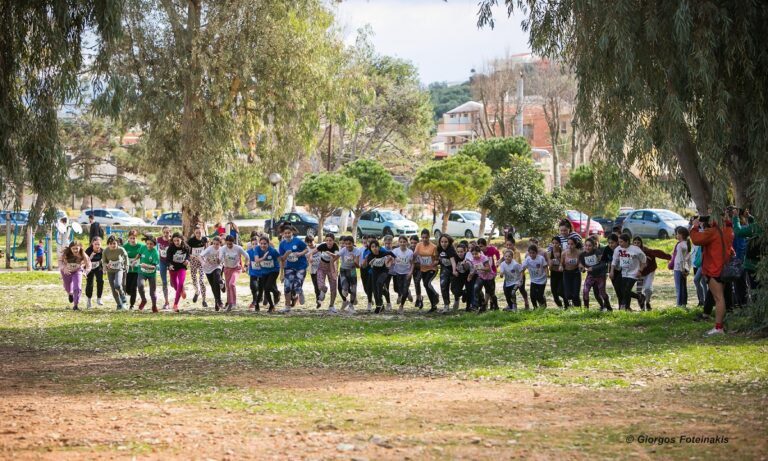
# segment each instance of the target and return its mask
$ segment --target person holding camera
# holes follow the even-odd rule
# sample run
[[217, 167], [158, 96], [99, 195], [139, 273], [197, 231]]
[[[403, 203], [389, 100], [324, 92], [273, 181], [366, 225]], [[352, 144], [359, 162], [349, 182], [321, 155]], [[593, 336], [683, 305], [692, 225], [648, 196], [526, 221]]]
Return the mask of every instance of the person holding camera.
[[733, 254], [733, 246], [734, 235], [732, 227], [728, 224], [725, 213], [719, 218], [722, 225], [716, 220], [709, 216], [702, 216], [694, 219], [690, 233], [690, 237], [693, 243], [702, 247], [703, 251], [702, 262], [702, 271], [707, 280], [710, 293], [715, 303], [716, 310], [715, 315], [715, 326], [707, 332], [706, 337], [724, 334], [723, 325], [726, 309], [726, 303], [725, 296], [726, 282], [720, 277], [727, 262]]

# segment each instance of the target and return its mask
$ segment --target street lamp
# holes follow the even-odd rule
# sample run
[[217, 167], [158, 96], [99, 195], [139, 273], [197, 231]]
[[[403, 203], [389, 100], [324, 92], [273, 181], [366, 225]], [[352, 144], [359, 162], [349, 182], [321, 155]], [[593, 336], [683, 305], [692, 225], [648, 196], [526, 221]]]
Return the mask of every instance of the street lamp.
[[270, 239], [275, 236], [273, 234], [275, 226], [276, 216], [275, 218], [276, 206], [277, 186], [282, 180], [282, 176], [278, 173], [274, 172], [269, 174], [268, 178], [272, 186], [272, 200], [271, 219], [271, 223], [269, 231]]

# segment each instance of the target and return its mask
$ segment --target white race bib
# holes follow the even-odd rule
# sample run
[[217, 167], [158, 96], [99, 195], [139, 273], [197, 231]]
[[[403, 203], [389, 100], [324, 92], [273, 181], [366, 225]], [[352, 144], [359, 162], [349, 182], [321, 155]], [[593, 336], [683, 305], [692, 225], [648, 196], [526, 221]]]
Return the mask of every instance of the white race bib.
[[427, 266], [432, 265], [433, 261], [431, 256], [419, 256], [418, 261], [419, 259], [420, 264]]
[[167, 255], [167, 248], [161, 248], [159, 251], [160, 256], [161, 258], [165, 258]]
[[117, 260], [119, 261], [112, 261], [108, 263], [108, 268], [112, 270], [120, 270], [122, 267], [121, 261]]
[[385, 258], [377, 258], [372, 260], [372, 266], [377, 267], [383, 267], [385, 264]]
[[179, 263], [179, 264], [184, 262], [186, 258], [186, 253], [180, 252], [178, 252], [173, 255], [173, 262], [175, 263]]
[[441, 258], [440, 261], [443, 266], [451, 266], [450, 259], [446, 258]]
[[147, 273], [151, 273], [155, 271], [155, 266], [153, 265], [145, 264], [141, 264], [141, 266], [140, 266], [143, 271]]
[[225, 261], [231, 265], [235, 265], [235, 264], [237, 261], [237, 257], [233, 255], [225, 255]]
[[199, 256], [202, 252], [204, 249], [203, 247], [200, 247], [196, 248], [192, 248], [192, 255], [197, 256]]
[[346, 255], [344, 258], [344, 262], [350, 265], [355, 263], [354, 262], [355, 258], [354, 255]]
[[589, 256], [585, 257], [585, 262], [587, 266], [593, 266], [597, 264], [597, 257], [594, 255]]
[[68, 263], [68, 268], [70, 272], [74, 272], [80, 269], [80, 267], [81, 267], [79, 263]]
[[100, 261], [92, 261], [92, 270], [95, 270], [99, 268], [100, 266]]
[[401, 265], [408, 265], [409, 263], [407, 258], [402, 256], [396, 258], [396, 264]]
[[299, 257], [294, 253], [292, 253], [288, 256], [287, 261], [292, 262], [297, 262]]
[[251, 269], [255, 270], [259, 270], [261, 267], [265, 267], [264, 266], [263, 262], [260, 263], [256, 261], [251, 261]]
[[624, 268], [628, 268], [632, 266], [632, 258], [633, 257], [630, 256], [626, 257], [620, 257], [620, 267]]

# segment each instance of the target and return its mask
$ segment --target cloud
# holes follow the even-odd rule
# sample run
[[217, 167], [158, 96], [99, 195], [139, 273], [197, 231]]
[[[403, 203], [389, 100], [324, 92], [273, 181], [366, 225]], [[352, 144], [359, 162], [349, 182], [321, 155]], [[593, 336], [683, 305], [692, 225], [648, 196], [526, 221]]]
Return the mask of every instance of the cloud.
[[468, 79], [472, 68], [481, 68], [484, 61], [509, 53], [513, 54], [529, 52], [527, 34], [523, 32], [520, 23], [522, 16], [516, 15], [507, 19], [505, 8], [495, 8], [496, 27], [477, 29], [477, 0], [366, 0], [344, 0], [333, 7], [348, 41], [353, 43], [356, 30], [368, 24], [373, 28], [373, 42], [378, 52], [410, 60], [419, 68], [422, 83], [437, 81], [459, 82]]

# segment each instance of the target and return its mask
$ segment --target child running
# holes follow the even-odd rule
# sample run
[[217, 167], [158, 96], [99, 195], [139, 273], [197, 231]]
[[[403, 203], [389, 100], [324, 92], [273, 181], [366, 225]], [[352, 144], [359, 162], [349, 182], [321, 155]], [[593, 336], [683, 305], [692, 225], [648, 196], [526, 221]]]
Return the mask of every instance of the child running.
[[283, 241], [281, 241], [279, 247], [280, 261], [282, 273], [281, 279], [284, 284], [285, 301], [286, 305], [282, 312], [288, 314], [297, 301], [304, 306], [305, 299], [303, 291], [303, 285], [306, 274], [308, 263], [306, 255], [309, 251], [307, 244], [303, 242], [295, 236], [295, 229], [291, 226], [286, 226], [283, 231]]
[[597, 300], [601, 311], [605, 311], [612, 310], [610, 306], [610, 301], [606, 292], [606, 277], [608, 265], [597, 252], [594, 238], [589, 238], [584, 242], [585, 251], [580, 254], [579, 259], [579, 265], [587, 274], [584, 284], [582, 296], [585, 308], [589, 308], [590, 291], [594, 289], [597, 291]]
[[[505, 237], [505, 248], [513, 252], [514, 258], [517, 262], [522, 264], [523, 259], [521, 255], [516, 246], [516, 241], [512, 233], [507, 233]], [[526, 278], [525, 277], [525, 273], [523, 272], [521, 281], [518, 290], [522, 297], [524, 304], [525, 310], [530, 308], [528, 293], [525, 287]]]
[[620, 268], [620, 282], [619, 309], [632, 310], [630, 305], [633, 289], [642, 269], [646, 263], [646, 256], [642, 249], [630, 244], [630, 237], [623, 233], [619, 238], [619, 247], [614, 251], [610, 276], [612, 279], [616, 277], [616, 268]]
[[458, 302], [462, 300], [465, 304], [465, 311], [470, 309], [472, 294], [472, 289], [469, 284], [469, 276], [471, 269], [471, 263], [467, 260], [468, 248], [466, 243], [460, 243], [456, 248], [456, 254], [454, 258], [456, 270], [456, 275], [452, 280], [452, 285], [451, 289], [455, 300], [454, 306], [454, 310], [458, 310]]
[[314, 291], [316, 302], [316, 307], [318, 310], [321, 306], [320, 291], [317, 278], [317, 273], [320, 261], [320, 255], [314, 242], [314, 236], [306, 236], [304, 241], [309, 251], [307, 258], [309, 261], [310, 276]]
[[[472, 310], [478, 313], [482, 313], [487, 311], [487, 305], [490, 299], [490, 295], [489, 290], [494, 291], [494, 286], [495, 275], [491, 266], [490, 258], [483, 254], [481, 248], [477, 245], [473, 245], [470, 250], [470, 257], [469, 261], [472, 266], [472, 271], [469, 278], [473, 283]], [[481, 303], [483, 289], [487, 290], [484, 302]]]
[[419, 309], [423, 309], [423, 299], [421, 289], [421, 272], [420, 268], [419, 259], [415, 254], [415, 249], [419, 242], [419, 237], [415, 235], [412, 235], [409, 240], [409, 247], [414, 253], [414, 269], [412, 279], [413, 279], [415, 296], [416, 296], [415, 302], [415, 306]]
[[164, 299], [163, 309], [166, 310], [169, 308], [168, 283], [168, 273], [167, 250], [171, 242], [171, 228], [165, 225], [162, 229], [162, 236], [157, 238], [157, 247], [160, 257], [159, 271]]
[[173, 312], [179, 313], [178, 305], [181, 298], [186, 299], [186, 295], [184, 285], [187, 270], [191, 253], [191, 249], [184, 240], [181, 233], [177, 232], [173, 235], [166, 254], [170, 276], [170, 282], [171, 286], [175, 291], [175, 297], [173, 307]]
[[[459, 276], [456, 267], [456, 252], [453, 243], [453, 239], [449, 236], [444, 234], [440, 236], [438, 248], [438, 257], [440, 264], [440, 285], [444, 306], [439, 313], [445, 313], [449, 312], [451, 288], [454, 278]], [[454, 297], [453, 310], [457, 309], [460, 301], [458, 298]]]
[[674, 274], [674, 278], [676, 294], [676, 306], [680, 308], [687, 309], [688, 296], [687, 283], [687, 279], [691, 266], [691, 251], [692, 246], [688, 229], [681, 226], [676, 228], [675, 234], [677, 242], [673, 252], [673, 258], [670, 264]]
[[517, 311], [516, 293], [522, 282], [522, 274], [524, 270], [523, 266], [514, 259], [514, 252], [510, 250], [504, 251], [504, 259], [500, 265], [499, 268], [504, 280], [503, 285], [503, 289], [507, 305], [504, 311]]
[[530, 274], [530, 298], [534, 309], [539, 307], [546, 308], [545, 290], [547, 281], [548, 269], [548, 265], [545, 257], [540, 254], [539, 249], [536, 245], [529, 245], [527, 254], [523, 264], [524, 269]]
[[362, 265], [371, 269], [372, 273], [372, 288], [376, 305], [374, 313], [379, 314], [384, 310], [383, 299], [383, 295], [384, 285], [388, 276], [389, 268], [393, 261], [392, 253], [388, 252], [386, 249], [380, 248], [378, 241], [374, 240], [369, 243], [369, 252]]
[[87, 279], [85, 292], [87, 300], [87, 308], [91, 308], [94, 282], [96, 283], [97, 305], [103, 305], [102, 299], [104, 285], [102, 259], [102, 239], [94, 236], [89, 247], [85, 251], [91, 262], [91, 269], [87, 274]]
[[237, 278], [242, 271], [243, 267], [242, 260], [249, 261], [249, 254], [240, 246], [235, 244], [235, 237], [228, 235], [225, 238], [225, 245], [221, 248], [220, 253], [223, 264], [227, 298], [227, 304], [226, 311], [229, 312], [236, 307], [237, 296], [236, 284]]
[[205, 274], [214, 296], [215, 309], [218, 313], [223, 306], [221, 298], [221, 293], [225, 291], [225, 285], [222, 278], [222, 266], [223, 262], [221, 256], [221, 238], [215, 235], [210, 241], [210, 245], [202, 252], [200, 256], [202, 263], [202, 269]]
[[122, 310], [127, 301], [123, 286], [123, 276], [124, 272], [128, 266], [128, 256], [126, 252], [122, 247], [118, 246], [118, 239], [112, 234], [107, 241], [107, 248], [103, 250], [102, 264], [107, 270], [108, 281], [117, 306], [117, 310]]
[[581, 241], [569, 236], [568, 241], [568, 249], [563, 251], [561, 261], [561, 268], [563, 275], [563, 290], [565, 301], [565, 306], [566, 310], [569, 306], [581, 307], [581, 270], [579, 266], [581, 251]]
[[638, 302], [642, 311], [651, 311], [651, 306], [650, 302], [653, 292], [653, 283], [655, 276], [655, 272], [657, 268], [656, 258], [667, 260], [671, 260], [673, 256], [660, 250], [652, 249], [644, 246], [641, 237], [637, 236], [633, 240], [633, 244], [642, 250], [646, 256], [646, 263], [640, 272], [638, 282], [637, 289], [639, 298]]
[[91, 263], [89, 258], [84, 252], [80, 243], [76, 240], [71, 242], [67, 248], [65, 248], [61, 255], [63, 264], [60, 264], [60, 270], [65, 291], [68, 293], [69, 302], [72, 303], [72, 308], [75, 312], [79, 310], [79, 302], [82, 290], [82, 278], [84, 271], [87, 275], [91, 268]]
[[431, 306], [429, 312], [436, 312], [439, 299], [439, 295], [431, 284], [436, 275], [437, 259], [437, 246], [431, 243], [430, 238], [430, 231], [424, 228], [421, 233], [421, 240], [415, 247], [414, 253], [419, 263], [421, 274], [421, 280], [430, 302]]
[[[494, 281], [497, 274], [497, 266], [501, 258], [501, 254], [495, 246], [489, 246], [485, 238], [478, 238], [477, 244], [485, 256], [488, 257], [494, 279]], [[486, 290], [486, 294], [490, 297], [490, 310], [498, 310], [498, 300], [495, 291], [495, 283], [492, 285], [488, 284], [489, 287], [493, 287], [491, 291]]]
[[391, 251], [395, 260], [392, 268], [394, 275], [394, 284], [397, 295], [398, 313], [402, 314], [404, 311], [404, 306], [405, 302], [410, 296], [409, 286], [411, 277], [414, 270], [414, 254], [408, 245], [408, 239], [404, 236], [400, 236], [398, 240], [399, 246]]
[[565, 300], [564, 289], [564, 279], [562, 266], [563, 250], [560, 238], [556, 236], [551, 239], [551, 245], [548, 251], [549, 268], [550, 272], [551, 287], [550, 288], [555, 304], [559, 307], [567, 306], [567, 300]]
[[[260, 236], [258, 246], [255, 250], [254, 256], [260, 267], [259, 271], [258, 292], [256, 297], [257, 301], [263, 298], [264, 305], [268, 306], [268, 313], [274, 312], [275, 306], [279, 300], [279, 291], [277, 288], [277, 279], [280, 273], [279, 254], [277, 250], [270, 245], [269, 237], [264, 236]], [[258, 303], [256, 309], [258, 311]]]
[[357, 269], [359, 266], [359, 249], [355, 248], [355, 242], [353, 236], [345, 236], [341, 238], [341, 248], [339, 251], [340, 266], [339, 277], [339, 289], [342, 300], [342, 311], [346, 309], [348, 314], [354, 314], [357, 297]]
[[159, 252], [156, 247], [156, 240], [151, 236], [145, 236], [144, 241], [145, 243], [140, 250], [139, 255], [139, 274], [137, 287], [141, 300], [138, 309], [143, 310], [147, 303], [144, 286], [146, 281], [149, 286], [149, 294], [152, 305], [152, 312], [157, 314], [156, 279], [157, 267], [159, 266], [160, 260]]
[[337, 295], [338, 273], [338, 264], [340, 249], [336, 242], [334, 234], [326, 234], [325, 241], [317, 247], [315, 252], [319, 259], [317, 273], [317, 287], [319, 291], [318, 300], [319, 304], [326, 298], [326, 294], [330, 289], [330, 298], [329, 313], [333, 314], [338, 313], [335, 304]]
[[125, 289], [130, 300], [129, 309], [133, 310], [137, 297], [138, 279], [140, 270], [139, 269], [139, 254], [143, 245], [137, 241], [138, 233], [135, 229], [131, 229], [128, 234], [128, 241], [123, 245], [129, 260], [129, 267], [126, 278]]
[[196, 303], [200, 296], [202, 299], [202, 307], [207, 308], [206, 295], [206, 291], [204, 281], [204, 272], [202, 269], [202, 261], [200, 256], [208, 245], [208, 238], [203, 235], [203, 227], [199, 224], [196, 225], [192, 235], [187, 242], [191, 250], [190, 261], [190, 271], [191, 279], [194, 290], [193, 303]]

